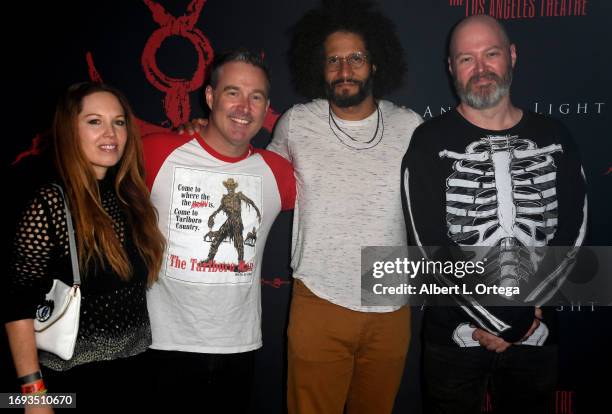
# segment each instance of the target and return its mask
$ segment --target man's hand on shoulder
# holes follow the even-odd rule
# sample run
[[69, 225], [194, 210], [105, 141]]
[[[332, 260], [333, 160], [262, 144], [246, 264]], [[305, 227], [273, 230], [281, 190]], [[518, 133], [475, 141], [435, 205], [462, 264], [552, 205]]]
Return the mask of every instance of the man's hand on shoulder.
[[202, 118], [195, 118], [179, 126], [176, 131], [178, 134], [182, 134], [187, 133], [188, 135], [192, 135], [196, 132], [200, 132], [202, 129], [208, 125], [208, 119]]

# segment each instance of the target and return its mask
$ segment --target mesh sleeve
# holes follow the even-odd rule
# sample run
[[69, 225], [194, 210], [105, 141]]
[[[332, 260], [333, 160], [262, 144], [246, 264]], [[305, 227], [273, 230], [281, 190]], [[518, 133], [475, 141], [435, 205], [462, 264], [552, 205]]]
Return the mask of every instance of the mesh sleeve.
[[45, 186], [36, 191], [35, 196], [26, 206], [15, 227], [15, 233], [11, 250], [9, 273], [6, 281], [8, 285], [6, 290], [8, 294], [5, 315], [5, 321], [33, 318], [38, 304], [42, 302], [45, 294], [50, 288], [53, 280], [60, 274], [58, 267], [61, 258], [66, 257], [68, 253], [66, 219], [61, 196], [58, 190], [51, 186]]

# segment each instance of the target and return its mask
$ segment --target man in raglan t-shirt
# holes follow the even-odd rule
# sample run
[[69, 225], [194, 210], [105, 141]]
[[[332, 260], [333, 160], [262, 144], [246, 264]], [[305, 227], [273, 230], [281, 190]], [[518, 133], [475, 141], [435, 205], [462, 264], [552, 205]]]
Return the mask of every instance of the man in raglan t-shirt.
[[[418, 127], [402, 163], [404, 209], [410, 243], [421, 246], [479, 246], [496, 249], [505, 257], [496, 274], [498, 285], [524, 287], [531, 275], [507, 269], [514, 262], [506, 260], [521, 248], [553, 245], [579, 246], [584, 238], [586, 219], [585, 183], [577, 150], [565, 128], [558, 121], [514, 107], [508, 95], [517, 53], [503, 28], [493, 17], [474, 16], [465, 19], [456, 26], [451, 37], [449, 52], [449, 68], [461, 101], [457, 108]], [[424, 376], [427, 412], [444, 413], [478, 413], [488, 384], [496, 412], [552, 413], [557, 367], [554, 309], [527, 307], [433, 307], [426, 309], [424, 324]]]
[[[246, 412], [248, 405], [253, 373], [254, 351], [262, 346], [260, 276], [264, 248], [270, 228], [280, 211], [293, 208], [295, 197], [295, 181], [291, 165], [279, 155], [250, 146], [250, 141], [261, 128], [269, 103], [269, 79], [267, 70], [258, 56], [241, 49], [218, 56], [214, 63], [209, 86], [205, 90], [206, 102], [211, 111], [208, 125], [194, 135], [156, 134], [143, 138], [147, 179], [153, 202], [159, 212], [159, 225], [168, 243], [158, 282], [152, 287], [147, 296], [153, 339], [151, 354], [156, 386], [156, 396], [174, 404], [201, 405], [205, 412]], [[184, 397], [197, 392], [197, 402]]]
[[[324, 3], [306, 12], [293, 28], [289, 63], [296, 90], [313, 101], [293, 106], [278, 120], [268, 149], [291, 161], [295, 169], [298, 195], [294, 215], [291, 264], [294, 280], [288, 330], [287, 405], [289, 413], [391, 413], [401, 381], [410, 339], [410, 308], [401, 304], [370, 306], [361, 301], [361, 248], [365, 246], [397, 246], [406, 244], [400, 193], [400, 178], [397, 172], [413, 131], [423, 121], [419, 115], [381, 98], [400, 85], [405, 70], [404, 53], [396, 31], [391, 21], [369, 2], [353, 0]], [[185, 127], [188, 133], [205, 123], [195, 120]]]

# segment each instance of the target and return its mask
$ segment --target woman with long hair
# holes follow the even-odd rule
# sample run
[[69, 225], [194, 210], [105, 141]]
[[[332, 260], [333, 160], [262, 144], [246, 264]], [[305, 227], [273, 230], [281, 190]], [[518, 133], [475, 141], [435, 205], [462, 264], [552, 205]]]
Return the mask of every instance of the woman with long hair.
[[68, 285], [72, 285], [71, 262], [65, 211], [61, 192], [51, 183], [39, 187], [22, 213], [16, 227], [8, 277], [7, 334], [17, 374], [24, 390], [78, 393], [81, 408], [85, 400], [98, 396], [96, 404], [102, 403], [115, 391], [131, 394], [142, 373], [129, 371], [143, 365], [136, 355], [143, 353], [152, 342], [146, 303], [146, 288], [156, 281], [166, 243], [157, 226], [157, 215], [145, 184], [141, 140], [132, 110], [123, 94], [109, 85], [87, 82], [70, 86], [58, 103], [53, 124], [53, 148], [58, 179], [73, 218], [81, 279], [81, 303], [79, 327], [73, 358], [65, 360], [36, 348], [33, 320], [37, 309], [55, 279], [59, 279]]

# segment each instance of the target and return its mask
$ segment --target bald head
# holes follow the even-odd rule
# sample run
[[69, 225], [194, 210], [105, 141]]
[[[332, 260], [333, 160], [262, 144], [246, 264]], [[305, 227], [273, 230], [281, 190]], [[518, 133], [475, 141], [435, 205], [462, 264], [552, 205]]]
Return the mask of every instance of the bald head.
[[466, 36], [472, 36], [476, 33], [486, 33], [493, 34], [497, 39], [499, 48], [507, 50], [510, 46], [510, 42], [506, 31], [502, 25], [493, 17], [486, 15], [475, 15], [466, 18], [459, 22], [452, 31], [449, 46], [449, 57], [452, 58], [458, 53], [457, 47]]
[[509, 102], [509, 94], [512, 81], [512, 73], [516, 60], [516, 47], [510, 44], [506, 33], [502, 26], [492, 17], [483, 15], [469, 17], [461, 21], [453, 30], [449, 46], [449, 70], [453, 78], [457, 92], [462, 104], [477, 110], [489, 109]]

